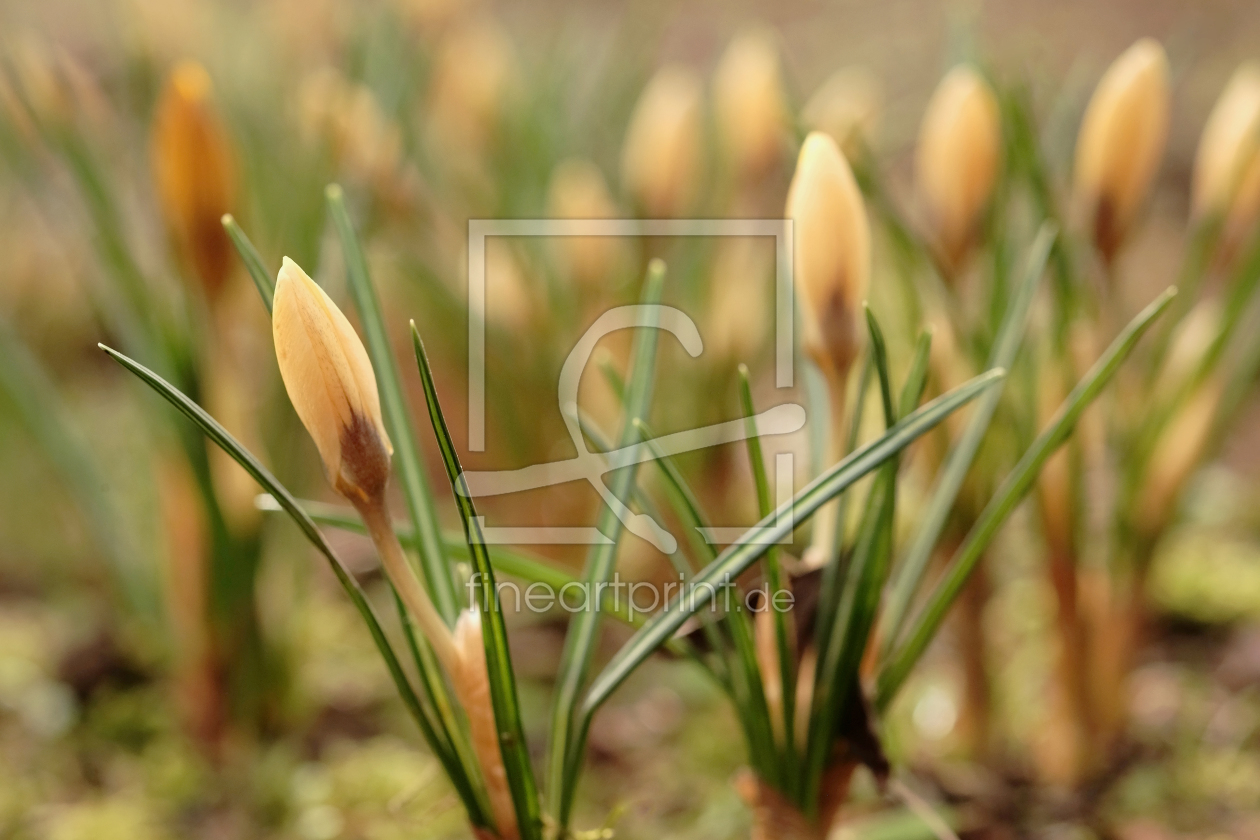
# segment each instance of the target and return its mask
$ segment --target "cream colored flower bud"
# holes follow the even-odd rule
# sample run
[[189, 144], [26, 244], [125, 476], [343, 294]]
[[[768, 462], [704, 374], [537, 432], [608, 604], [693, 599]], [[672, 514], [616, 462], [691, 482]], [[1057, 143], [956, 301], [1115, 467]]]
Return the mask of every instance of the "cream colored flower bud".
[[1195, 160], [1192, 185], [1192, 212], [1199, 217], [1218, 214], [1223, 218], [1225, 235], [1233, 240], [1245, 235], [1255, 221], [1260, 210], [1260, 63], [1248, 62], [1238, 68], [1222, 93], [1205, 126]]
[[1170, 421], [1154, 446], [1136, 508], [1136, 525], [1144, 533], [1151, 536], [1160, 534], [1167, 528], [1183, 488], [1198, 467], [1212, 442], [1212, 433], [1224, 389], [1222, 381], [1217, 376], [1204, 383]]
[[802, 112], [802, 119], [807, 129], [825, 132], [833, 138], [847, 157], [852, 158], [860, 152], [863, 145], [872, 141], [877, 132], [881, 113], [882, 94], [879, 79], [868, 69], [859, 65], [838, 70], [810, 97]]
[[681, 66], [667, 66], [660, 69], [647, 85], [634, 110], [623, 147], [621, 166], [623, 184], [650, 216], [669, 217], [681, 214], [690, 205], [696, 189], [702, 137], [701, 100], [702, 84], [694, 72]]
[[499, 124], [505, 97], [512, 81], [515, 61], [511, 41], [498, 22], [487, 16], [463, 22], [445, 34], [437, 47], [429, 90], [428, 115], [436, 138], [447, 153], [480, 153], [487, 146]]
[[1114, 62], [1101, 79], [1086, 110], [1077, 140], [1075, 170], [1075, 199], [1089, 225], [1096, 246], [1108, 262], [1114, 257], [1150, 188], [1164, 151], [1169, 123], [1170, 99], [1168, 60], [1161, 45], [1149, 37], [1134, 44]]
[[[603, 175], [597, 166], [585, 160], [571, 159], [560, 163], [552, 173], [548, 194], [548, 210], [550, 218], [563, 219], [612, 219], [619, 215]], [[612, 276], [621, 257], [621, 239], [612, 237], [580, 236], [564, 236], [555, 238], [560, 258], [572, 277], [583, 286], [593, 287]]]
[[713, 87], [715, 117], [720, 140], [737, 178], [754, 179], [772, 166], [782, 155], [785, 141], [787, 109], [784, 101], [778, 50], [774, 34], [769, 29], [755, 28], [740, 33], [733, 39], [720, 60], [715, 72]]
[[233, 266], [232, 246], [222, 227], [221, 217], [232, 210], [235, 193], [235, 168], [228, 136], [213, 103], [211, 77], [200, 64], [184, 61], [171, 71], [156, 107], [151, 136], [151, 156], [154, 179], [167, 225], [184, 260], [193, 269], [212, 298], [221, 290]]
[[972, 240], [975, 228], [993, 190], [1001, 151], [1001, 132], [998, 103], [992, 89], [979, 73], [969, 65], [958, 65], [946, 75], [931, 98], [921, 125], [916, 153], [916, 188], [935, 239], [947, 261], [956, 266], [963, 258]]
[[818, 362], [843, 375], [851, 364], [859, 343], [859, 308], [867, 292], [870, 270], [870, 230], [863, 199], [846, 160], [830, 136], [814, 131], [804, 141], [787, 199], [786, 216], [794, 221], [795, 262], [793, 268], [804, 318], [804, 346]]
[[273, 334], [279, 369], [290, 399], [298, 415], [315, 442], [331, 485], [346, 498], [359, 503], [381, 498], [388, 480], [392, 447], [383, 424], [375, 376], [367, 352], [348, 320], [323, 290], [292, 260], [285, 257], [277, 279], [272, 314]]
[[473, 749], [480, 764], [498, 836], [502, 840], [513, 840], [519, 836], [515, 811], [500, 748], [489, 683], [480, 615], [474, 610], [465, 610], [459, 615], [453, 635], [457, 661], [450, 676], [453, 687], [468, 718]]

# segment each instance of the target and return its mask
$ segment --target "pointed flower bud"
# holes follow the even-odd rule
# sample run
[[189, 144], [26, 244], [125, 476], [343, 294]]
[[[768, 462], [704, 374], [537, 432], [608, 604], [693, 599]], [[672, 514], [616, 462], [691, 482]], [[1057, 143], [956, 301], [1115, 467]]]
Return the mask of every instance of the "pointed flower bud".
[[878, 78], [867, 67], [853, 66], [838, 70], [810, 97], [802, 112], [802, 119], [807, 129], [825, 132], [831, 136], [849, 159], [859, 153], [863, 144], [871, 141], [876, 133], [880, 119], [882, 95]]
[[273, 305], [273, 336], [281, 375], [294, 409], [314, 440], [333, 488], [354, 503], [381, 498], [388, 480], [392, 448], [383, 424], [375, 375], [364, 346], [342, 312], [325, 293], [296, 263], [286, 257], [278, 276]]
[[1170, 96], [1168, 60], [1160, 43], [1148, 38], [1135, 43], [1113, 63], [1101, 79], [1086, 110], [1077, 142], [1075, 169], [1075, 199], [1090, 228], [1096, 247], [1109, 262], [1118, 250], [1150, 188], [1163, 154], [1169, 125]]
[[[559, 219], [612, 219], [619, 215], [603, 175], [598, 167], [585, 160], [571, 159], [561, 162], [553, 171], [549, 185], [548, 202], [549, 217]], [[621, 242], [618, 238], [585, 236], [563, 236], [556, 239], [559, 255], [572, 277], [582, 286], [592, 287], [611, 278], [621, 257]]]
[[171, 71], [157, 105], [151, 135], [152, 168], [159, 199], [167, 225], [184, 260], [195, 272], [209, 295], [215, 298], [230, 273], [234, 259], [230, 243], [221, 225], [221, 217], [232, 210], [235, 193], [235, 177], [233, 157], [227, 134], [213, 103], [211, 78], [202, 66], [192, 62], [183, 62]]
[[754, 179], [768, 169], [780, 158], [784, 146], [787, 110], [784, 102], [778, 50], [773, 32], [763, 28], [753, 28], [740, 33], [729, 45], [716, 68], [713, 84], [715, 116], [720, 140], [737, 177], [744, 180]]
[[487, 147], [499, 123], [503, 104], [513, 78], [515, 61], [511, 41], [498, 22], [487, 16], [461, 22], [445, 34], [437, 46], [428, 101], [428, 115], [437, 140], [446, 152], [477, 155]]
[[804, 317], [804, 346], [819, 363], [841, 375], [847, 371], [858, 348], [858, 310], [867, 292], [870, 269], [870, 230], [863, 199], [848, 164], [830, 136], [814, 131], [804, 141], [787, 199], [786, 216], [794, 221], [795, 262], [793, 268]]
[[702, 133], [701, 110], [701, 82], [694, 72], [681, 66], [666, 66], [658, 71], [645, 88], [634, 110], [623, 147], [621, 167], [623, 184], [641, 205], [648, 215], [660, 217], [676, 216], [685, 211], [696, 191]]
[[965, 256], [981, 214], [991, 195], [996, 176], [1001, 148], [1001, 133], [998, 104], [992, 89], [979, 73], [969, 65], [958, 65], [945, 76], [932, 96], [921, 125], [916, 153], [916, 187], [936, 243], [949, 264], [957, 266]]
[[1192, 211], [1197, 216], [1219, 215], [1223, 217], [1225, 237], [1236, 240], [1246, 234], [1260, 211], [1260, 63], [1248, 62], [1238, 68], [1222, 93], [1205, 126], [1195, 160], [1192, 185]]

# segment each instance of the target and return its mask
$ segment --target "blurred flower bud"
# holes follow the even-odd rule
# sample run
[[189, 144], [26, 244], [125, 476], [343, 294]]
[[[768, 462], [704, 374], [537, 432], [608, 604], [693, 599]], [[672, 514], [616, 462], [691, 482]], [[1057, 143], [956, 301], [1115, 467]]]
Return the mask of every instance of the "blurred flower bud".
[[299, 94], [300, 123], [303, 131], [309, 140], [325, 141], [337, 167], [354, 179], [380, 186], [396, 185], [402, 152], [400, 130], [382, 112], [370, 89], [360, 84], [351, 83], [330, 67], [314, 71], [303, 81]]
[[859, 345], [859, 307], [867, 291], [870, 269], [870, 230], [863, 199], [845, 159], [830, 136], [814, 131], [804, 141], [789, 192], [785, 213], [794, 222], [795, 260], [793, 268], [802, 306], [804, 329], [803, 345], [819, 364], [839, 375], [846, 374]]
[[505, 95], [512, 80], [514, 62], [512, 45], [507, 35], [492, 18], [483, 17], [461, 23], [445, 33], [436, 48], [428, 98], [428, 118], [435, 138], [445, 153], [455, 155], [479, 155], [485, 150], [498, 127]]
[[[1043, 535], [1053, 557], [1072, 557], [1073, 521], [1072, 463], [1070, 447], [1061, 447], [1046, 462], [1037, 479]], [[1042, 370], [1038, 372], [1037, 411], [1037, 428], [1042, 429], [1047, 427], [1061, 406], [1068, 392], [1062, 361], [1054, 353], [1044, 352], [1041, 361]]]
[[231, 149], [226, 132], [212, 101], [212, 83], [205, 69], [192, 61], [176, 65], [169, 75], [157, 105], [151, 133], [151, 155], [154, 178], [166, 223], [183, 258], [196, 273], [210, 297], [214, 298], [222, 288], [232, 268], [232, 247], [221, 223], [222, 216], [232, 210], [235, 194], [235, 175]]
[[314, 440], [331, 484], [342, 495], [358, 503], [381, 498], [388, 480], [392, 448], [383, 424], [375, 375], [364, 346], [344, 315], [327, 295], [296, 263], [286, 257], [277, 278], [273, 307], [273, 335], [279, 368], [288, 394], [296, 412]]
[[779, 56], [774, 34], [768, 29], [754, 28], [742, 32], [733, 39], [717, 65], [713, 83], [715, 116], [720, 141], [737, 177], [743, 180], [753, 180], [775, 164], [783, 154], [786, 131], [787, 108], [784, 103]]
[[475, 610], [463, 610], [457, 620], [453, 636], [458, 659], [451, 672], [452, 685], [467, 715], [473, 748], [481, 768], [498, 836], [502, 840], [512, 840], [519, 835], [513, 802], [501, 753], [490, 691], [480, 615]]
[[701, 108], [701, 81], [691, 70], [678, 66], [666, 66], [658, 71], [645, 88], [632, 115], [622, 152], [622, 183], [651, 217], [676, 217], [687, 209], [696, 191], [702, 135]]
[[1096, 246], [1108, 263], [1114, 258], [1150, 188], [1162, 157], [1168, 132], [1170, 101], [1168, 60], [1161, 45], [1153, 39], [1141, 39], [1115, 60], [1101, 79], [1086, 110], [1077, 140], [1075, 170], [1075, 199], [1089, 226]]
[[[618, 217], [618, 210], [609, 192], [604, 176], [597, 166], [585, 160], [571, 159], [559, 163], [552, 173], [548, 194], [548, 214], [553, 219], [611, 219]], [[611, 276], [622, 255], [621, 239], [614, 237], [576, 236], [563, 236], [556, 239], [560, 258], [568, 272], [581, 286], [594, 287]]]
[[1260, 212], [1260, 64], [1248, 61], [1237, 69], [1218, 100], [1204, 128], [1195, 161], [1192, 184], [1192, 212], [1197, 216], [1220, 215], [1223, 220], [1223, 234], [1228, 243], [1245, 238]]
[[880, 118], [882, 97], [879, 79], [868, 69], [859, 65], [839, 70], [829, 77], [807, 102], [802, 112], [802, 119], [807, 129], [825, 132], [834, 139], [847, 158], [856, 159], [864, 144], [869, 143], [875, 136]]
[[765, 345], [771, 315], [775, 256], [773, 242], [765, 237], [722, 237], [717, 244], [710, 279], [711, 300], [708, 309], [710, 320], [704, 337], [707, 351], [726, 361], [752, 361]]
[[1207, 451], [1224, 388], [1217, 376], [1199, 387], [1163, 430], [1152, 451], [1146, 475], [1136, 506], [1136, 527], [1147, 536], [1156, 536], [1167, 528], [1183, 487], [1199, 465]]
[[12, 82], [0, 77], [4, 106], [27, 141], [34, 139], [36, 126], [56, 130], [68, 128], [76, 122], [89, 131], [106, 125], [109, 112], [107, 100], [93, 76], [66, 50], [49, 44], [33, 34], [25, 34], [16, 39], [8, 59]]
[[1199, 364], [1219, 333], [1223, 305], [1215, 298], [1204, 298], [1195, 304], [1177, 326], [1172, 338], [1160, 376], [1160, 381], [1172, 387], [1184, 381]]
[[961, 263], [972, 241], [975, 228], [992, 192], [997, 172], [1001, 148], [1001, 132], [998, 103], [990, 86], [976, 70], [968, 65], [958, 65], [945, 76], [931, 98], [921, 125], [916, 153], [916, 186], [935, 240], [947, 262], [956, 267]]
[[539, 307], [524, 269], [510, 241], [504, 237], [491, 237], [487, 240], [485, 257], [486, 307], [485, 314], [492, 324], [511, 333], [518, 334], [526, 332], [540, 315]]

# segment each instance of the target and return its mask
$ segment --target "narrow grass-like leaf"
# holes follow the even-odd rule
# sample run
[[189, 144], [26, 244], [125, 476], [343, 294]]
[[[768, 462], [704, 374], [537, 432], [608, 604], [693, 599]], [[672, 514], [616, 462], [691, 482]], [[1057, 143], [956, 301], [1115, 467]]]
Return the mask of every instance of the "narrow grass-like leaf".
[[[713, 622], [702, 622], [702, 628], [711, 647], [723, 668], [719, 671], [701, 657], [690, 643], [683, 639], [673, 639], [669, 644], [685, 655], [690, 656], [709, 672], [730, 693], [731, 686], [723, 657], [725, 650], [723, 638]], [[577, 418], [581, 431], [600, 452], [606, 453], [612, 450], [611, 440], [594, 421], [578, 408]], [[664, 520], [645, 491], [637, 481], [630, 498], [640, 511], [658, 522]], [[684, 583], [694, 571], [683, 555], [680, 547], [667, 556], [680, 577], [680, 582]], [[645, 427], [641, 420], [636, 420], [641, 440], [646, 440]]]
[[[747, 612], [737, 608], [724, 613], [721, 623], [730, 633], [731, 647], [727, 657], [736, 708], [749, 748], [750, 762], [761, 777], [770, 782], [781, 775], [781, 766], [776, 755], [768, 705], [756, 656], [753, 629]], [[641, 436], [666, 480], [666, 486], [675, 513], [693, 539], [693, 551], [708, 565], [718, 556], [715, 547], [701, 536], [709, 526], [694, 492], [671, 457], [663, 451], [648, 425], [640, 421]], [[694, 575], [688, 581], [689, 586], [693, 585]]]
[[157, 374], [130, 358], [104, 345], [100, 345], [105, 352], [149, 386], [187, 417], [213, 442], [229, 455], [257, 481], [292, 519], [307, 539], [326, 559], [342, 587], [362, 617], [404, 703], [431, 749], [441, 762], [468, 811], [470, 820], [477, 826], [490, 826], [491, 822], [462, 766], [439, 735], [436, 723], [428, 717], [364, 592], [329, 544], [315, 523], [305, 512], [296, 499], [252, 454], [202, 408]]
[[[584, 743], [582, 738], [574, 738], [574, 712], [580, 692], [586, 681], [598, 636], [600, 612], [589, 608], [575, 614], [566, 635], [553, 702], [548, 760], [548, 804], [550, 815], [560, 829], [567, 830]], [[624, 403], [620, 448], [638, 443], [638, 431], [633, 419], [644, 419], [650, 402], [659, 332], [653, 320], [636, 330]], [[623, 526], [615, 511], [605, 504], [601, 509], [596, 529], [609, 538], [606, 543], [593, 546], [588, 555], [582, 578], [589, 591], [599, 583], [611, 580]], [[648, 269], [641, 303], [654, 309], [661, 297], [665, 276], [665, 265], [654, 259]], [[634, 485], [636, 470], [632, 464], [616, 472], [610, 482], [610, 491], [617, 499], [625, 499]]]
[[239, 255], [258, 291], [269, 314], [272, 310], [274, 294], [274, 275], [267, 269], [259, 252], [231, 214], [225, 214], [220, 222]]
[[1171, 287], [1136, 316], [1071, 392], [1046, 429], [1040, 434], [1001, 485], [982, 513], [906, 634], [906, 639], [887, 660], [880, 672], [877, 682], [876, 707], [882, 710], [887, 706], [929, 644], [988, 544], [1033, 485], [1044, 463], [1070, 435], [1081, 414], [1106, 386], [1155, 318], [1168, 306], [1177, 291]]
[[[898, 469], [900, 458], [898, 454], [882, 465], [869, 495], [853, 552], [845, 571], [844, 588], [829, 625], [817, 624], [815, 638], [818, 652], [805, 758], [798, 798], [808, 814], [816, 812], [821, 781], [835, 736], [835, 725], [850, 697], [851, 687], [857, 684], [857, 672], [874, 620], [891, 555]], [[891, 428], [897, 421], [883, 335], [870, 309], [865, 309], [871, 340], [872, 356], [880, 383], [886, 427]], [[903, 402], [910, 402], [910, 394], [922, 386], [923, 373], [918, 373], [919, 381], [908, 381], [903, 393]]]
[[[685, 604], [676, 600], [663, 612], [654, 617], [624, 646], [592, 684], [582, 707], [582, 723], [587, 727], [593, 714], [621, 683], [692, 615], [708, 604], [707, 587], [717, 587], [731, 581], [762, 556], [773, 542], [784, 537], [815, 513], [820, 507], [941, 422], [944, 418], [1002, 379], [1005, 371], [989, 371], [927, 404], [902, 420], [883, 436], [861, 447], [820, 476], [722, 553], [692, 580], [693, 590]], [[760, 536], [756, 542], [750, 541], [753, 534]]]
[[[934, 549], [977, 451], [987, 432], [1004, 389], [998, 386], [986, 393], [976, 404], [961, 437], [951, 448], [942, 466], [927, 505], [920, 515], [920, 524], [905, 555], [897, 566], [881, 618], [883, 651], [886, 656], [897, 641], [914, 596], [918, 591]], [[1030, 249], [1025, 271], [1016, 293], [1011, 299], [995, 340], [989, 360], [989, 368], [1011, 369], [1025, 331], [1029, 313], [1056, 235], [1052, 224], [1043, 225]]]
[[326, 194], [330, 214], [339, 234], [344, 254], [348, 282], [365, 336], [367, 347], [378, 382], [382, 413], [394, 450], [393, 464], [420, 542], [421, 571], [435, 605], [449, 626], [453, 624], [459, 607], [450, 570], [443, 556], [439, 526], [401, 382], [379, 303], [362, 249], [346, 210], [342, 189], [334, 184], [327, 187]]
[[120, 524], [121, 518], [108, 490], [108, 484], [87, 440], [83, 437], [45, 368], [13, 331], [6, 320], [0, 316], [0, 392], [7, 392], [21, 422], [72, 492], [113, 573], [118, 592], [134, 615], [151, 628], [161, 623], [161, 604], [151, 575], [137, 566], [138, 553]]
[[[777, 607], [777, 594], [787, 589], [777, 546], [771, 546], [765, 556], [767, 587], [766, 596], [774, 627], [781, 695], [784, 768], [792, 768], [796, 765], [795, 722], [795, 690], [796, 684], [794, 632], [788, 611]], [[741, 363], [738, 368], [741, 406], [745, 419], [746, 445], [754, 479], [758, 505], [758, 514], [762, 519], [770, 514], [774, 506], [756, 421], [756, 413], [751, 390], [748, 366]]]
[[429, 414], [465, 530], [466, 539], [473, 562], [492, 703], [499, 737], [499, 744], [517, 817], [520, 836], [526, 840], [536, 840], [542, 835], [537, 791], [522, 720], [504, 621], [493, 569], [472, 499], [465, 491], [463, 471], [441, 409], [426, 352], [416, 326], [412, 321], [411, 330], [417, 364], [421, 377]]

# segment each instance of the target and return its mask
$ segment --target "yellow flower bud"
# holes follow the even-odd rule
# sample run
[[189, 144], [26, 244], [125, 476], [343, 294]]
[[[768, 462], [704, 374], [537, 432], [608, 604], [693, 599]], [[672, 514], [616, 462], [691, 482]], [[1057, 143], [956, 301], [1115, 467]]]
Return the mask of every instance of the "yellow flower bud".
[[1244, 235], [1255, 221], [1260, 210], [1260, 63], [1248, 62], [1238, 68], [1222, 93], [1205, 126], [1195, 160], [1192, 185], [1192, 211], [1196, 216], [1221, 215], [1224, 221], [1224, 233], [1228, 239], [1237, 239]]
[[1147, 536], [1155, 536], [1166, 530], [1182, 490], [1204, 457], [1212, 440], [1212, 432], [1224, 389], [1218, 376], [1204, 383], [1165, 427], [1152, 451], [1141, 493], [1136, 503], [1136, 526]]
[[512, 45], [507, 35], [495, 21], [487, 17], [461, 23], [445, 34], [437, 46], [428, 101], [428, 116], [437, 141], [447, 153], [478, 154], [485, 149], [498, 125], [504, 99], [512, 78], [514, 61]]
[[1134, 44], [1113, 63], [1101, 79], [1086, 110], [1077, 140], [1075, 170], [1075, 199], [1090, 228], [1095, 244], [1106, 260], [1111, 261], [1122, 242], [1148, 192], [1163, 154], [1168, 131], [1170, 100], [1168, 60], [1161, 45], [1149, 37]]
[[325, 142], [337, 166], [350, 177], [377, 185], [396, 187], [402, 151], [400, 130], [381, 110], [371, 90], [363, 85], [352, 83], [331, 68], [321, 68], [304, 79], [298, 97], [302, 131], [308, 140]]
[[867, 291], [870, 269], [870, 230], [863, 199], [848, 164], [830, 136], [814, 131], [804, 141], [787, 199], [786, 216], [794, 221], [795, 260], [793, 270], [802, 305], [804, 329], [803, 344], [819, 363], [841, 375], [848, 370], [859, 344], [858, 310]]
[[773, 33], [767, 29], [755, 28], [740, 33], [729, 45], [716, 68], [713, 85], [715, 117], [720, 140], [737, 177], [743, 179], [753, 179], [772, 166], [781, 156], [784, 146], [787, 110], [784, 102], [778, 51]]
[[279, 368], [288, 394], [296, 412], [314, 440], [331, 484], [341, 494], [357, 504], [382, 497], [388, 478], [392, 448], [382, 421], [376, 378], [364, 346], [342, 312], [325, 293], [295, 262], [285, 257], [278, 276], [273, 303], [273, 335]]
[[221, 217], [232, 210], [235, 194], [235, 176], [233, 158], [226, 132], [212, 102], [212, 83], [206, 71], [197, 63], [183, 62], [171, 71], [157, 105], [151, 135], [151, 151], [154, 180], [167, 225], [182, 256], [195, 272], [211, 297], [217, 296], [232, 268], [234, 258], [230, 242], [221, 225]]
[[696, 191], [702, 133], [701, 110], [701, 81], [691, 70], [678, 66], [668, 66], [659, 70], [646, 87], [636, 106], [629, 125], [622, 153], [622, 182], [649, 215], [659, 217], [675, 216], [685, 211]]
[[833, 138], [847, 157], [852, 158], [859, 153], [863, 144], [871, 141], [876, 134], [881, 113], [882, 94], [879, 79], [868, 69], [859, 65], [835, 71], [809, 99], [802, 112], [802, 119], [807, 129], [825, 132]]
[[[571, 159], [560, 163], [552, 173], [548, 195], [549, 217], [560, 219], [609, 219], [618, 217], [618, 210], [610, 194], [602, 172], [594, 164], [583, 160]], [[584, 236], [563, 236], [556, 239], [560, 257], [572, 277], [584, 286], [592, 286], [612, 276], [621, 255], [620, 240], [616, 238]]]
[[998, 103], [990, 86], [976, 70], [968, 65], [959, 65], [952, 69], [940, 83], [930, 101], [921, 125], [916, 153], [916, 187], [935, 240], [947, 261], [955, 266], [962, 260], [971, 242], [976, 224], [991, 195], [997, 172], [1001, 148], [1001, 132]]

